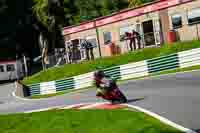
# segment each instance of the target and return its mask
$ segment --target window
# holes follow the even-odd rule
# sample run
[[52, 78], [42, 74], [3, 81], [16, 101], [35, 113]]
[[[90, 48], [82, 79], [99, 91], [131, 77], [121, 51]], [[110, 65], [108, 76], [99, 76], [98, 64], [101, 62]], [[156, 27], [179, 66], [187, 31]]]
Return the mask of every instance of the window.
[[96, 38], [93, 38], [89, 39], [82, 39], [81, 42], [81, 49], [85, 49], [86, 47], [89, 48], [96, 48], [97, 46]]
[[88, 39], [88, 40], [92, 45], [93, 48], [96, 48], [97, 47], [97, 43], [96, 38], [90, 38], [92, 39]]
[[188, 24], [191, 24], [200, 23], [200, 8], [195, 8], [197, 9], [194, 9], [188, 12]]
[[13, 64], [9, 64], [8, 66], [7, 64], [7, 70], [8, 72], [13, 71], [15, 71], [15, 68]]
[[171, 16], [172, 23], [173, 29], [179, 28], [182, 27], [182, 18], [181, 14], [175, 14]]
[[0, 65], [0, 72], [4, 72], [4, 66], [2, 65]]
[[124, 41], [125, 33], [127, 32], [131, 32], [132, 34], [132, 30], [136, 28], [132, 25], [129, 26], [125, 26], [120, 28], [120, 41]]
[[111, 43], [112, 39], [111, 36], [111, 32], [105, 32], [103, 33], [104, 39], [104, 44], [108, 44]]

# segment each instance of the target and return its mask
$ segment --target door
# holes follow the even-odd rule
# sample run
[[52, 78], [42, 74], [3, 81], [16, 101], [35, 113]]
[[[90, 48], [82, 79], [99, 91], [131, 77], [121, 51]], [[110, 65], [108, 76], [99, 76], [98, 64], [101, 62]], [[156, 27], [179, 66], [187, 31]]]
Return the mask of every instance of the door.
[[147, 47], [155, 45], [155, 39], [154, 34], [153, 21], [151, 20], [147, 21], [146, 21], [142, 23], [144, 38], [144, 43], [145, 47]]
[[77, 61], [81, 60], [81, 56], [80, 45], [80, 39], [76, 39], [72, 40], [72, 49], [71, 47], [72, 53], [72, 59], [73, 61]]
[[142, 45], [143, 48], [144, 46], [143, 47], [144, 43], [144, 39], [143, 36], [142, 27], [140, 23], [137, 23], [136, 26], [136, 32], [138, 32], [141, 38], [140, 42], [141, 40], [140, 44]]
[[154, 35], [155, 39], [155, 43], [156, 45], [160, 45], [161, 43], [161, 31], [160, 20], [159, 19], [155, 19], [153, 22]]

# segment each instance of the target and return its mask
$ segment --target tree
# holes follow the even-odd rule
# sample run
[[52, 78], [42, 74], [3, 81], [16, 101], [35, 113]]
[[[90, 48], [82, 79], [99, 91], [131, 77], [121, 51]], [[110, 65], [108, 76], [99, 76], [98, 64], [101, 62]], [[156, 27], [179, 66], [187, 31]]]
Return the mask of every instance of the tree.
[[23, 0], [19, 1], [15, 0], [1, 0], [0, 3], [0, 14], [1, 20], [0, 29], [0, 46], [2, 47], [6, 47], [10, 49], [15, 49], [15, 54], [21, 54], [30, 53], [32, 44], [31, 44], [30, 40], [32, 39], [31, 36], [31, 29], [32, 25], [31, 20], [31, 2], [32, 4], [31, 0]]
[[[84, 21], [91, 20], [98, 17], [108, 15], [121, 9], [128, 7], [128, 3], [127, 0], [90, 0], [79, 0], [73, 1], [69, 0], [65, 0], [66, 5], [65, 8], [65, 12], [66, 16], [64, 17], [71, 21], [68, 24], [72, 25], [77, 24]], [[68, 5], [67, 7], [67, 3], [69, 3]], [[66, 14], [67, 12], [69, 14]], [[67, 24], [66, 25], [67, 27]]]
[[143, 4], [143, 0], [128, 0], [129, 2], [129, 7], [136, 7]]
[[[39, 26], [39, 30], [40, 32], [38, 36], [38, 38], [43, 39], [39, 42], [42, 50], [41, 51], [42, 60], [44, 63], [48, 63], [48, 55], [50, 54], [54, 54], [54, 48], [63, 47], [64, 47], [64, 40], [62, 34], [62, 29], [64, 22], [64, 1], [62, 0], [34, 0], [34, 4], [33, 7], [34, 15], [38, 18], [36, 19], [42, 23], [39, 25], [43, 25], [44, 26]], [[46, 28], [41, 28], [41, 27], [45, 27]]]
[[154, 1], [155, 0], [128, 0], [129, 4], [129, 7], [136, 7], [142, 5], [142, 4]]
[[33, 14], [37, 17], [38, 21], [39, 21], [44, 25], [47, 27], [48, 27], [48, 0], [33, 0]]
[[79, 22], [78, 18], [77, 20], [78, 16], [77, 18], [78, 11], [77, 6], [76, 8], [75, 1], [73, 0], [64, 0], [64, 26], [67, 26], [75, 24]]

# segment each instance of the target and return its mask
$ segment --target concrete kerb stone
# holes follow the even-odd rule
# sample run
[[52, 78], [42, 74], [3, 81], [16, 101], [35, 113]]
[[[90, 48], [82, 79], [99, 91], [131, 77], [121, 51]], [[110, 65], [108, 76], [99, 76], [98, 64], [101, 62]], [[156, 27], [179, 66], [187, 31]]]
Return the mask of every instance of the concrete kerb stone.
[[15, 89], [12, 93], [12, 96], [20, 100], [31, 101], [37, 101], [42, 99], [30, 99], [18, 96], [16, 93], [19, 86], [19, 83], [15, 82]]

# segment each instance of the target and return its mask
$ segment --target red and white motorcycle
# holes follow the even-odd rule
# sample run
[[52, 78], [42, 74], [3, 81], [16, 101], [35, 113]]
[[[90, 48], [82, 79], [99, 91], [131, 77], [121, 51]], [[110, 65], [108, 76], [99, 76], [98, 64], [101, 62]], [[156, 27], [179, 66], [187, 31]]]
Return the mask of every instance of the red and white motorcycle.
[[115, 88], [105, 94], [98, 95], [97, 97], [99, 97], [109, 101], [113, 104], [122, 103], [126, 103], [127, 101], [127, 99], [125, 95], [120, 91], [118, 87]]

